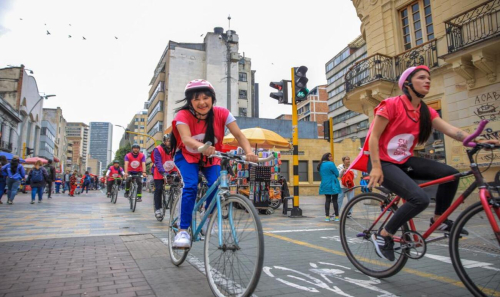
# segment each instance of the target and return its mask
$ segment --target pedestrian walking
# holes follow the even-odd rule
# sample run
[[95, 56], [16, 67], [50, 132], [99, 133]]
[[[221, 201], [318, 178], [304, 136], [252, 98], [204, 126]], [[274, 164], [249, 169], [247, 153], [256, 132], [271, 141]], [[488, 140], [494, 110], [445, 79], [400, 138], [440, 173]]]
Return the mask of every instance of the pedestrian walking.
[[74, 171], [72, 175], [70, 177], [70, 189], [69, 196], [74, 197], [74, 194], [77, 187], [77, 171]]
[[56, 176], [56, 172], [55, 168], [52, 163], [53, 163], [52, 159], [50, 159], [49, 158], [48, 163], [45, 167], [48, 174], [47, 186], [48, 194], [48, 199], [49, 199], [53, 198], [51, 197], [53, 189], [53, 183], [55, 180]]
[[84, 190], [87, 194], [91, 183], [91, 177], [88, 171], [87, 170], [82, 178], [83, 182], [82, 189], [81, 193], [82, 192], [83, 194]]
[[55, 181], [54, 180], [55, 186], [55, 193], [58, 194], [60, 193], [60, 189], [62, 184], [62, 180], [60, 176], [58, 175], [57, 174]]
[[[1, 200], [5, 191], [6, 187], [6, 184], [7, 176], [3, 174], [2, 170], [0, 170], [0, 204], [4, 204], [3, 203]], [[8, 163], [6, 157], [2, 155], [1, 157], [0, 155], [0, 168], [4, 166]]]
[[[341, 191], [340, 184], [338, 179], [339, 173], [337, 168], [332, 160], [332, 155], [329, 153], [325, 153], [322, 157], [320, 162], [317, 167], [317, 169], [321, 176], [321, 182], [319, 190], [320, 195], [325, 195], [325, 221], [339, 221], [339, 213], [338, 200], [338, 195]], [[330, 204], [333, 204], [334, 210], [334, 218], [330, 218]]]
[[7, 164], [2, 167], [2, 174], [7, 177], [6, 184], [8, 188], [7, 195], [8, 200], [7, 203], [9, 204], [13, 204], [13, 201], [21, 183], [24, 178], [26, 174], [24, 167], [20, 163], [19, 156], [13, 156], [11, 163]]
[[48, 173], [42, 165], [42, 161], [37, 161], [34, 168], [29, 172], [26, 183], [31, 186], [31, 204], [34, 204], [37, 193], [38, 195], [38, 203], [41, 203], [45, 186], [46, 186], [48, 178], [49, 178]]
[[69, 193], [70, 189], [70, 179], [71, 175], [70, 170], [67, 170], [63, 177], [63, 181], [64, 187], [62, 193], [65, 193], [66, 189]]
[[[341, 189], [342, 190], [339, 196], [338, 202], [340, 213], [342, 210], [342, 208], [344, 197], [347, 197], [347, 203], [354, 197], [354, 190], [350, 190], [355, 186], [354, 179], [357, 178], [357, 170], [350, 170], [349, 175], [344, 177], [345, 172], [346, 172], [350, 165], [350, 156], [345, 156], [341, 158], [343, 163], [337, 167], [339, 172], [339, 176], [343, 181], [347, 180], [353, 182], [348, 185], [343, 182], [340, 183]], [[351, 215], [351, 211], [347, 216], [349, 218]]]

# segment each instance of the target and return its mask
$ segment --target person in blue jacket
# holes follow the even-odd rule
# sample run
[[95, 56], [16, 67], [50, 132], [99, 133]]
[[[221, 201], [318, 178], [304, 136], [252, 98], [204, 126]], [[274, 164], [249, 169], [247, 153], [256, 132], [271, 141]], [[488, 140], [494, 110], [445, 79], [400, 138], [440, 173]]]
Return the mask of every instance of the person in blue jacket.
[[[338, 200], [338, 194], [341, 193], [341, 189], [340, 184], [338, 179], [339, 175], [339, 171], [333, 162], [331, 153], [325, 153], [322, 157], [320, 162], [317, 167], [317, 169], [321, 176], [321, 182], [319, 190], [319, 195], [323, 194], [326, 198], [325, 205], [325, 214], [326, 216], [325, 221], [339, 221], [339, 217]], [[330, 204], [333, 203], [335, 215], [333, 219], [330, 218]]]
[[8, 178], [6, 183], [8, 188], [7, 195], [8, 200], [7, 203], [9, 204], [13, 204], [13, 201], [21, 183], [21, 181], [25, 179], [26, 173], [24, 167], [20, 164], [19, 156], [13, 156], [11, 163], [7, 164], [2, 167], [2, 174]]

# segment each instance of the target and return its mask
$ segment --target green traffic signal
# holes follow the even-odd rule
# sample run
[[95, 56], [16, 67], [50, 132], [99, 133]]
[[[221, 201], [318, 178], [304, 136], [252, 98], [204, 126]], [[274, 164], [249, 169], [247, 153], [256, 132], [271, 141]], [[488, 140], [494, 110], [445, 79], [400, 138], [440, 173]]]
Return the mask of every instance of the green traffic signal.
[[309, 89], [305, 88], [303, 89], [301, 89], [298, 93], [297, 91], [296, 98], [300, 100], [302, 99], [305, 99], [309, 93]]

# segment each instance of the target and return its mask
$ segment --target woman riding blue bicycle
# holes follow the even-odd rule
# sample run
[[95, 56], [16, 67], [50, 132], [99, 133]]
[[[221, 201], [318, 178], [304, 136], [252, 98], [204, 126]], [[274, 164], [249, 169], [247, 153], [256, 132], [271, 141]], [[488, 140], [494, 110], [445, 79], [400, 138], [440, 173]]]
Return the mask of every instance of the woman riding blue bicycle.
[[[173, 131], [173, 136], [171, 140], [174, 156], [174, 162], [179, 169], [184, 183], [181, 200], [181, 214], [180, 231], [175, 237], [173, 246], [177, 248], [189, 248], [191, 243], [190, 235], [187, 231], [191, 224], [193, 210], [196, 198], [198, 181], [198, 171], [201, 170], [208, 182], [209, 187], [218, 179], [220, 171], [220, 160], [207, 157], [221, 150], [225, 127], [233, 134], [246, 154], [246, 161], [257, 162], [258, 158], [252, 151], [250, 144], [239, 128], [233, 115], [225, 108], [214, 106], [216, 99], [215, 91], [212, 85], [206, 80], [198, 79], [188, 83], [185, 89], [185, 98], [176, 102], [179, 103], [184, 102], [183, 106], [175, 110], [176, 115], [172, 123]], [[209, 147], [200, 154], [197, 149], [209, 141], [214, 145]], [[205, 208], [209, 205], [213, 197], [214, 192], [206, 201]], [[207, 220], [204, 227], [206, 231]]]
[[[413, 156], [413, 150], [417, 143], [422, 144], [426, 143], [433, 128], [458, 141], [463, 141], [469, 134], [441, 119], [436, 111], [426, 105], [423, 99], [429, 92], [431, 83], [430, 70], [426, 65], [407, 68], [402, 74], [399, 80], [399, 87], [404, 94], [399, 96], [386, 99], [377, 106], [374, 112], [375, 116], [367, 137], [364, 148], [349, 169], [356, 169], [369, 172], [370, 176], [369, 188], [380, 184], [407, 201], [394, 214], [384, 227], [380, 229], [377, 235], [373, 234], [371, 238], [378, 256], [391, 261], [395, 260], [393, 236], [401, 226], [424, 210], [430, 204], [430, 199], [423, 189], [419, 187], [413, 179], [436, 179], [458, 173], [453, 167], [428, 159]], [[459, 180], [442, 184], [437, 189], [435, 214], [430, 220], [431, 225], [448, 209], [451, 204], [458, 188]], [[442, 231], [449, 232], [453, 224], [452, 220], [446, 220], [437, 228]], [[498, 145], [498, 140], [486, 141]]]

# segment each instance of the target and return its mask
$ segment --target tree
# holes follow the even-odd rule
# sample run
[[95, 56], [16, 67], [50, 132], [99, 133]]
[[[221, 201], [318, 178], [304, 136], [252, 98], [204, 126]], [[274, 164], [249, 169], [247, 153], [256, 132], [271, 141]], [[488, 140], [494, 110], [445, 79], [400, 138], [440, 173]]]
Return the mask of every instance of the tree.
[[[115, 160], [117, 160], [120, 162], [120, 166], [123, 167], [124, 167], [124, 161], [125, 155], [131, 151], [131, 146], [128, 142], [127, 145], [118, 149], [115, 154]], [[113, 163], [109, 163], [107, 167], [108, 168], [113, 165]]]

